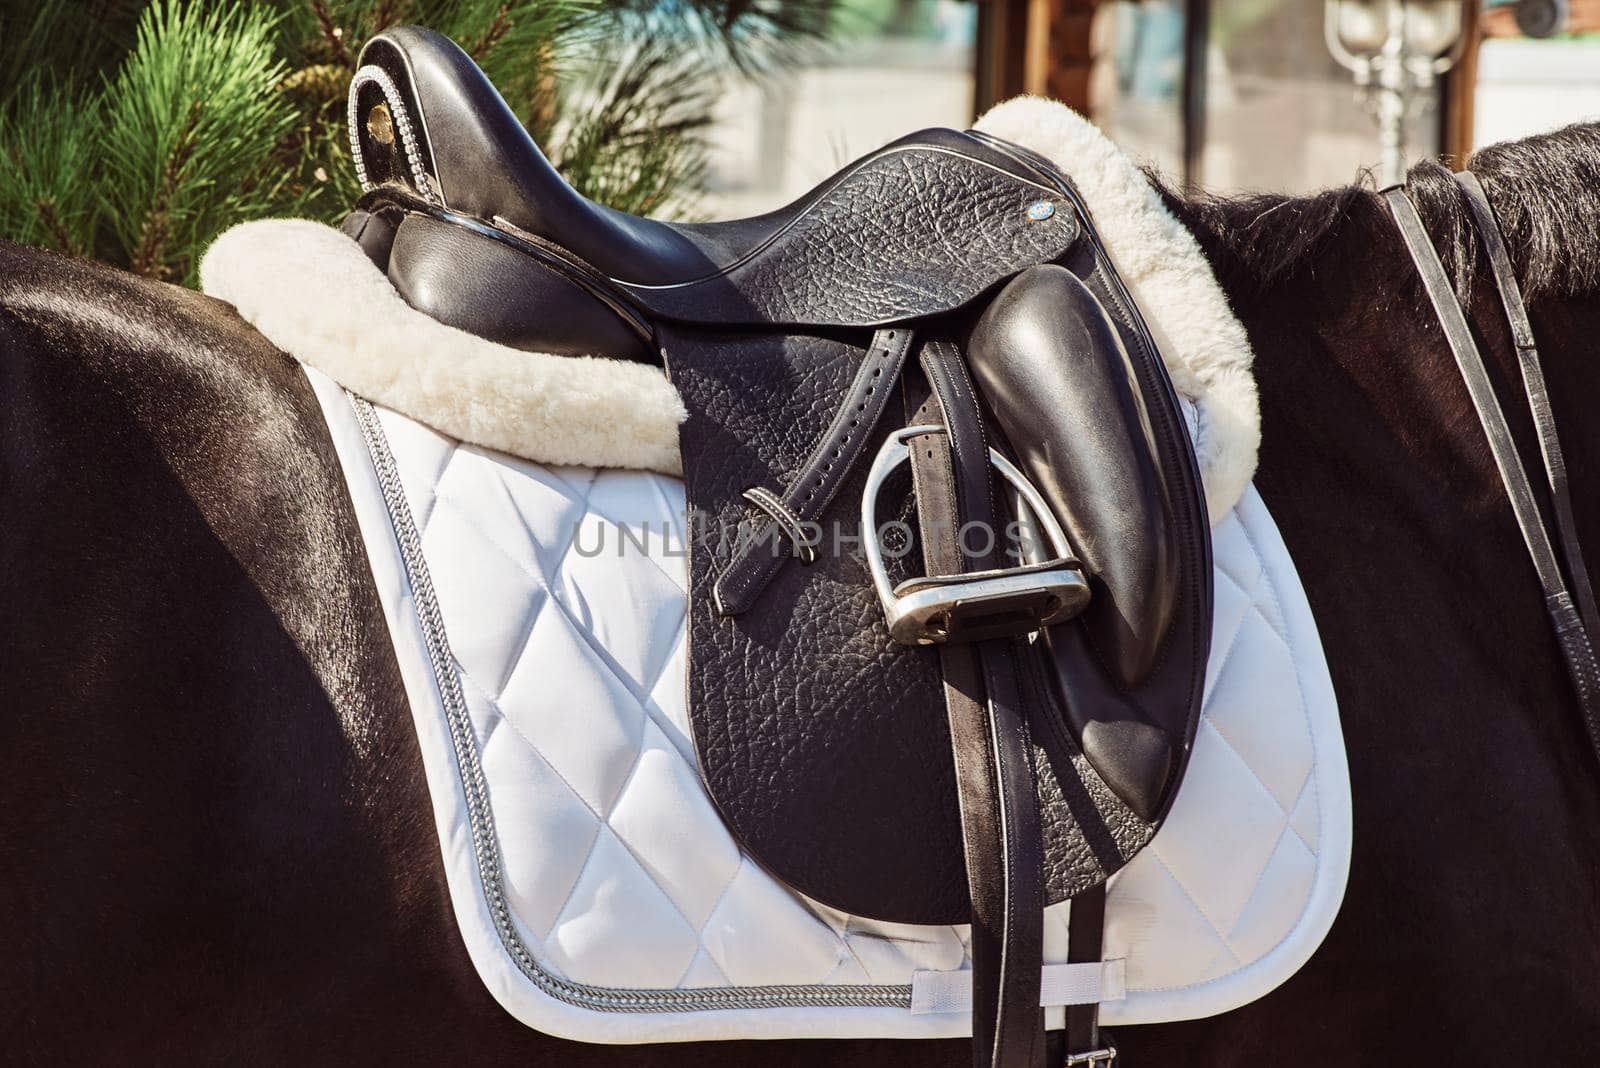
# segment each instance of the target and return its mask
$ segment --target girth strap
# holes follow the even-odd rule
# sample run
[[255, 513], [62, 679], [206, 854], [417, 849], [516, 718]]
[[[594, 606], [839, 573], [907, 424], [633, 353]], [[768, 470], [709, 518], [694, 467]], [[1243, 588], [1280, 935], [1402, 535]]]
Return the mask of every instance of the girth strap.
[[[1466, 315], [1452, 289], [1449, 277], [1415, 208], [1402, 189], [1392, 188], [1383, 192], [1435, 310], [1489, 442], [1494, 459], [1543, 591], [1546, 606], [1575, 689], [1593, 750], [1600, 759], [1600, 671], [1589, 635], [1571, 596], [1527, 475], [1482, 357], [1472, 337]], [[1536, 418], [1545, 454], [1560, 457], [1546, 403], [1544, 417]], [[1576, 559], [1576, 540], [1570, 554]]]
[[[1107, 1034], [1099, 1029], [1097, 1002], [1066, 1005], [1065, 1012], [1066, 1066], [1081, 1065], [1087, 1068], [1105, 1068], [1116, 1061], [1116, 1051]], [[1068, 962], [1072, 964], [1100, 961], [1103, 956], [1103, 937], [1106, 901], [1106, 885], [1102, 883], [1072, 899], [1069, 919]]]
[[[972, 914], [974, 1064], [979, 1068], [1039, 1065], [1044, 1053], [1043, 1017], [1038, 1003], [1043, 940], [1043, 886], [1041, 834], [1031, 744], [1018, 676], [1017, 639], [993, 639], [975, 643], [948, 643], [939, 646], [955, 767]], [[1002, 550], [990, 478], [989, 452], [978, 404], [961, 355], [946, 341], [926, 344], [921, 361], [942, 413], [946, 432], [913, 439], [911, 460], [926, 567], [932, 575], [996, 567]], [[966, 524], [988, 524], [990, 552], [970, 558], [963, 548], [961, 533]]]

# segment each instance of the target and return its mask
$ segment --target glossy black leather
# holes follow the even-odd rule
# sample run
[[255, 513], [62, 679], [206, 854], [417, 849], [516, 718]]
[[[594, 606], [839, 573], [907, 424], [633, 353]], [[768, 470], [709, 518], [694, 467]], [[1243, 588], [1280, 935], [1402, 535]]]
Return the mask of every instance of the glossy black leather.
[[[696, 241], [667, 225], [610, 211], [581, 197], [560, 177], [489, 81], [461, 49], [445, 37], [422, 27], [402, 26], [378, 34], [362, 50], [357, 66], [376, 66], [387, 73], [405, 98], [401, 103], [416, 118], [417, 146], [445, 204], [457, 211], [485, 220], [503, 219], [528, 232], [554, 241], [612, 277], [647, 283], [671, 283], [695, 278], [714, 271], [718, 262], [737, 256], [740, 234]], [[405, 165], [403, 148], [381, 144], [359, 120], [355, 131], [372, 179], [416, 187]], [[383, 97], [366, 92], [358, 101], [358, 119]]]
[[[1018, 363], [1018, 378], [1043, 377], [1038, 397], [985, 397], [994, 415], [992, 433], [1004, 430], [1085, 544], [1096, 544], [1111, 581], [1103, 611], [1049, 634], [1047, 656], [1031, 657], [1023, 679], [1035, 712], [1047, 897], [1059, 901], [1101, 881], [1144, 845], [1171, 798], [1197, 718], [1211, 621], [1208, 534], [1194, 464], [1157, 357], [1132, 320], [1117, 325], [1077, 274], [1053, 266], [1023, 275], [976, 325], [967, 348], [975, 369], [985, 360]], [[926, 652], [890, 643], [861, 561], [847, 554], [779, 570], [753, 610], [733, 621], [716, 612], [711, 590], [728, 556], [716, 537], [691, 554], [691, 716], [708, 786], [737, 837], [780, 877], [816, 898], [853, 912], [909, 922], [958, 922], [968, 905], [954, 782], [941, 757], [949, 748], [936, 667]], [[828, 431], [854, 381], [861, 350], [849, 341], [802, 335], [723, 335], [664, 324], [662, 347], [692, 416], [682, 435], [689, 498], [709, 530], [728, 532], [745, 519], [744, 488], [788, 486]], [[1081, 374], [1088, 396], [1122, 398], [1097, 423], [1050, 419], [1048, 394]], [[856, 467], [821, 520], [856, 538], [864, 471]], [[1087, 465], [1081, 482], [1048, 471], [1051, 449]], [[1127, 509], [1075, 506], [1075, 498], [1100, 492], [1097, 478]], [[1104, 287], [1102, 260], [1088, 249], [1073, 265]], [[1150, 537], [1155, 543], [1112, 562], [1122, 537]], [[892, 426], [881, 425], [872, 433], [869, 456]], [[998, 389], [1008, 373], [988, 366], [987, 376]], [[1140, 613], [1128, 626], [1117, 620], [1121, 610]], [[1159, 426], [1147, 409], [1159, 402]]]
[[[681, 285], [714, 276], [746, 259], [808, 211], [815, 200], [827, 194], [828, 184], [780, 210], [752, 218], [701, 224], [673, 223], [627, 215], [591, 202], [572, 189], [553, 167], [490, 82], [459, 47], [441, 35], [419, 27], [397, 27], [374, 37], [362, 51], [359, 62], [388, 72], [416, 119], [417, 147], [445, 207], [484, 220], [502, 219], [524, 232], [567, 249], [617, 282], [642, 286]], [[373, 180], [416, 188], [403, 163], [404, 148], [379, 143], [359, 121], [354, 132]], [[971, 141], [955, 131], [941, 130], [914, 135], [904, 141], [973, 154]], [[358, 102], [358, 117], [383, 98], [366, 92]], [[957, 228], [966, 220], [952, 217], [946, 225]]]
[[[842, 483], [861, 456], [876, 424], [896, 393], [899, 379], [915, 337], [909, 328], [877, 331], [853, 378], [849, 394], [837, 410], [832, 421], [778, 501], [781, 508], [799, 524], [816, 524], [834, 499]], [[765, 540], [752, 539], [748, 546], [734, 551], [714, 586], [714, 601], [722, 615], [736, 615], [754, 608], [772, 577], [791, 554], [773, 553]]]
[[[785, 209], [743, 221], [675, 224], [621, 214], [580, 196], [551, 167], [504, 102], [461, 49], [433, 32], [407, 27], [384, 32], [363, 49], [361, 62], [387, 71], [402, 99], [386, 106], [409, 109], [392, 146], [377, 142], [359, 120], [355, 134], [370, 181], [417, 199], [413, 210], [435, 210], [492, 224], [477, 231], [487, 240], [458, 242], [447, 255], [457, 272], [427, 268], [433, 274], [428, 311], [453, 321], [475, 320], [473, 289], [486, 272], [500, 277], [504, 298], [543, 309], [550, 271], [608, 283], [648, 317], [722, 325], [883, 326], [960, 306], [1032, 264], [1060, 256], [1078, 238], [1072, 212], [1058, 212], [1043, 220], [1028, 215], [1052, 190], [1003, 153], [971, 135], [950, 130], [923, 130], [864, 157]], [[496, 240], [543, 254], [542, 269], [505, 270], [489, 247]], [[413, 129], [427, 189], [411, 175], [401, 127]], [[357, 116], [369, 113], [384, 97], [370, 84], [358, 93]], [[391, 276], [422, 271], [396, 255]], [[585, 351], [605, 354], [598, 335]]]
[[1092, 599], [1080, 621], [1046, 632], [1064, 705], [1090, 762], [1143, 819], [1152, 819], [1160, 809], [1184, 739], [1182, 690], [1191, 680], [1177, 677], [1171, 686], [1152, 686], [1181, 609], [1179, 573], [1181, 531], [1172, 508], [1168, 468], [1181, 473], [1182, 467], [1165, 459], [1133, 366], [1101, 304], [1084, 283], [1063, 267], [1048, 265], [1021, 274], [996, 296], [974, 330], [967, 349], [971, 371], [1024, 471], [1050, 501], [1091, 576]]
[[[692, 414], [683, 436], [691, 504], [722, 530], [747, 518], [744, 490], [762, 486], [778, 497], [842, 456], [825, 477], [840, 502], [816, 517], [853, 527], [861, 474], [850, 465], [881, 442], [884, 426], [843, 454], [827, 445], [867, 339], [831, 331], [950, 319], [938, 330], [966, 341], [967, 358], [1000, 440], [1054, 503], [1097, 591], [1084, 621], [1050, 631], [1028, 681], [1058, 713], [1058, 729], [1042, 732], [1040, 795], [1047, 798], [1046, 864], [1053, 901], [1101, 880], [1142, 844], [1169, 802], [1193, 733], [1210, 593], [1194, 562], [1208, 548], [1193, 465], [1160, 363], [1071, 186], [1037, 156], [980, 134], [927, 130], [867, 156], [788, 208], [757, 219], [686, 227], [630, 217], [590, 204], [562, 181], [482, 74], [454, 44], [425, 30], [401, 27], [374, 38], [361, 60], [387, 72], [397, 97], [358, 93], [356, 137], [374, 192], [363, 242], [409, 301], [438, 319], [520, 348], [652, 358], [662, 351]], [[743, 705], [690, 685], [698, 744], [711, 792], [746, 845], [787, 880], [828, 903], [882, 918], [958, 922], [967, 906], [952, 781], [930, 767], [947, 748], [934, 660], [887, 643], [865, 574], [847, 560], [789, 569], [747, 598], [759, 610], [733, 628], [714, 611], [713, 582], [731, 557], [692, 556], [698, 610], [691, 611], [693, 660], [712, 674], [745, 673]], [[1064, 779], [1083, 779], [1101, 828], [1085, 833], [1082, 813], [1060, 819]], [[380, 101], [407, 114], [390, 146], [375, 141], [360, 118]], [[828, 714], [811, 724], [798, 708], [818, 700], [785, 692], [783, 679], [797, 670], [796, 686], [825, 678]], [[880, 771], [822, 766], [847, 747], [885, 762]], [[840, 828], [865, 810], [881, 813], [857, 834]], [[854, 679], [839, 683], [827, 662], [851, 662]], [[897, 746], [910, 763], [898, 774], [884, 753]], [[809, 634], [808, 612], [826, 622]]]
[[[1036, 976], [1043, 962], [1044, 844], [1027, 699], [1019, 671], [1031, 651], [1025, 637], [1001, 637], [970, 643], [947, 643], [939, 649], [950, 739], [958, 789], [971, 913], [974, 1054], [977, 1065], [1039, 1065], [1043, 1055], [1043, 1029]], [[924, 559], [928, 575], [995, 570], [1009, 564], [1001, 543], [963, 540], [959, 532], [975, 523], [1000, 530], [1004, 515], [997, 498], [980, 400], [959, 347], [942, 338], [922, 345], [921, 363], [944, 434], [921, 438], [911, 457]]]
[[532, 261], [507, 244], [486, 239], [457, 225], [414, 212], [399, 220], [391, 244], [386, 273], [405, 301], [441, 322], [518, 349], [566, 355], [602, 355], [646, 361], [655, 359], [654, 347], [611, 307], [567, 276]]

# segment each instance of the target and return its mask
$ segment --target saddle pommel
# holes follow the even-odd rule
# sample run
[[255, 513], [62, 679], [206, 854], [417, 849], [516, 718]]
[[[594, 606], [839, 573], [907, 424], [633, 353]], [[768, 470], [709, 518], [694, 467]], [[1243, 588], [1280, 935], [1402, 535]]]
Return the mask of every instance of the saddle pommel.
[[554, 243], [609, 274], [618, 275], [626, 265], [614, 262], [621, 253], [638, 262], [703, 264], [705, 256], [672, 230], [591, 203], [563, 179], [486, 76], [460, 47], [440, 34], [417, 26], [390, 28], [372, 39], [362, 50], [351, 92], [351, 140], [365, 184], [399, 186], [438, 206], [481, 220], [501, 220], [527, 233]]

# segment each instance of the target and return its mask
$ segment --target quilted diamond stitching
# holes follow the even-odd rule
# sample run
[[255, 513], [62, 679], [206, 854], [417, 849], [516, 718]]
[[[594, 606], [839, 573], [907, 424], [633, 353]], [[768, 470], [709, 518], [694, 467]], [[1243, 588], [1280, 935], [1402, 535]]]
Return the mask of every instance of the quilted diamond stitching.
[[[867, 966], [859, 949], [868, 938], [874, 946], [893, 944], [903, 957], [906, 966], [917, 966], [919, 938], [902, 932], [886, 937], [870, 930], [849, 917], [842, 917], [842, 924], [832, 922], [825, 916], [813, 911], [812, 916], [815, 927], [830, 932], [835, 944], [837, 960], [830, 974], [832, 981], [843, 982], [857, 981], [845, 974], [853, 970], [847, 965], [853, 962], [862, 972], [879, 981], [889, 980], [893, 965], [886, 965], [876, 969]], [[630, 679], [620, 677], [615, 680], [634, 695], [640, 709], [658, 727], [663, 729], [670, 744], [680, 756], [688, 756], [682, 746], [686, 741], [681, 732], [681, 725], [674, 717], [663, 710], [655, 697], [656, 686], [667, 678], [675, 662], [681, 662], [681, 635], [658, 661], [652, 678]], [[549, 469], [543, 469], [552, 481], [560, 483], [576, 504], [575, 513], [578, 518], [569, 526], [575, 535], [581, 521], [595, 514], [589, 508], [588, 499], [603, 480], [614, 475], [620, 478], [649, 479], [649, 489], [661, 503], [670, 505], [675, 495], [671, 491], [671, 482], [658, 476], [637, 476], [618, 472], [586, 473], [573, 469], [569, 478], [566, 472], [557, 473]], [[546, 569], [545, 601], [534, 611], [542, 611], [555, 604], [557, 611], [568, 617], [568, 621], [594, 646], [601, 645], [587, 627], [583, 625], [578, 613], [572, 613], [572, 594], [581, 588], [569, 585], [571, 576], [567, 574], [572, 542], [570, 538]], [[1261, 582], [1266, 576], [1252, 541], [1251, 573], [1241, 580], [1225, 568], [1219, 568], [1219, 577], [1223, 577], [1243, 594], [1247, 604], [1259, 599]], [[714, 955], [708, 956], [697, 952], [684, 968], [679, 980], [686, 984], [704, 985], [707, 970], [729, 977], [730, 973], [714, 961]], [[1255, 612], [1280, 639], [1284, 639], [1281, 612], [1276, 613], [1277, 620], [1270, 618], [1255, 605], [1251, 605], [1234, 620], [1234, 631], [1229, 640], [1230, 650], [1237, 643], [1239, 630], [1253, 607]], [[1280, 848], [1285, 833], [1294, 834], [1297, 844], [1305, 848], [1311, 848], [1289, 824], [1289, 815], [1251, 767], [1250, 772], [1262, 790], [1267, 793], [1284, 817], [1284, 826], [1280, 831], [1269, 858]], [[634, 765], [623, 784], [619, 789], [611, 807], [613, 814], [619, 809], [633, 785], [639, 754], [636, 752]], [[1227, 534], [1250, 541], [1249, 532], [1243, 529], [1236, 516], [1230, 516], [1218, 528], [1219, 537], [1223, 534], [1224, 528], [1231, 527]], [[450, 449], [441, 467], [437, 468], [439, 481], [443, 482], [450, 477], [450, 470], [464, 450]], [[1162, 866], [1201, 916], [1205, 915], [1198, 902], [1187, 891], [1177, 873], [1158, 857]], [[713, 918], [721, 911], [737, 878], [737, 872], [723, 888], [718, 901], [714, 903], [709, 913]], [[927, 929], [919, 929], [921, 947], [942, 944], [942, 939]], [[481, 702], [474, 702], [474, 720], [487, 716], [494, 720], [500, 718], [490, 702], [488, 710], [480, 706]], [[1065, 930], [1060, 918], [1065, 913], [1065, 909], [1052, 909], [1050, 921], [1052, 931]], [[669, 577], [678, 589], [682, 589], [684, 577], [678, 573], [681, 569], [661, 568], [661, 572]], [[1216, 665], [1215, 675], [1219, 678], [1229, 669], [1231, 654]], [[431, 523], [440, 493], [430, 495], [428, 517]], [[504, 463], [503, 459], [490, 454], [483, 454], [475, 459], [490, 463]], [[707, 936], [708, 919], [698, 930], [697, 935], [703, 944]], [[1303, 795], [1312, 781], [1309, 766], [1301, 791]], [[1211, 726], [1217, 738], [1229, 745], [1226, 738], [1213, 722]], [[601, 660], [613, 675], [622, 675], [602, 656]], [[663, 507], [659, 510], [678, 518], [678, 513], [672, 507]], [[1219, 942], [1231, 954], [1225, 938], [1220, 932], [1216, 932]], [[947, 937], [957, 935], [957, 928], [940, 929]], [[519, 743], [536, 751], [537, 747], [525, 739], [519, 739]], [[575, 483], [581, 483], [585, 489], [582, 496], [575, 492]], [[496, 474], [503, 479], [511, 476], [504, 467]], [[524, 647], [515, 658], [520, 660], [528, 655], [528, 650]], [[670, 898], [664, 889], [657, 882], [655, 890]], [[689, 917], [681, 907], [677, 912], [689, 923]], [[1263, 864], [1262, 871], [1255, 876], [1257, 884], [1267, 867]], [[509, 563], [516, 563], [513, 554], [505, 553]], [[1207, 916], [1206, 921], [1215, 933], [1216, 926]], [[1275, 596], [1276, 590], [1270, 590], [1270, 578], [1266, 583], [1270, 594]], [[903, 979], [905, 974], [903, 970], [892, 978]], [[407, 482], [408, 496], [412, 496], [411, 483]], [[648, 869], [641, 863], [641, 868], [648, 877]], [[1298, 801], [1289, 808], [1298, 810]], [[958, 943], [964, 943], [964, 939], [956, 937]], [[823, 977], [821, 981], [830, 981], [830, 977]], [[1249, 768], [1248, 761], [1240, 760]], [[681, 620], [677, 626], [681, 633]], [[578, 875], [581, 880], [583, 874], [580, 870]], [[963, 957], [966, 946], [962, 944]], [[681, 695], [675, 699], [681, 702]]]
[[[565, 562], [568, 558], [575, 542], [579, 524], [578, 517], [587, 512], [587, 501], [599, 482], [593, 475], [588, 478], [578, 478], [578, 480], [558, 480], [573, 496], [574, 504], [579, 505], [573, 513], [574, 519], [570, 524], [571, 534], [563, 540], [562, 546], [554, 556], [554, 563], [546, 564], [552, 569], [546, 577], [546, 591], [550, 596], [534, 611], [526, 629], [526, 635], [531, 637], [538, 622], [538, 614], [553, 603], [557, 606], [557, 611], [565, 612], [565, 607], [560, 596], [555, 596], [555, 577], [560, 576], [565, 569]], [[606, 809], [613, 811], [621, 804], [622, 796], [626, 795], [627, 783], [632, 782], [642, 750], [635, 751], [634, 762], [630, 766], [621, 788], [611, 801], [610, 806], [595, 806], [585, 799], [581, 792], [563, 778], [566, 785], [595, 815], [600, 820], [606, 820]], [[518, 740], [535, 753], [545, 756], [534, 743], [507, 718], [492, 695], [488, 695], [488, 702], [490, 702], [491, 714], [517, 734]], [[490, 543], [510, 564], [514, 564], [519, 569], [526, 569], [522, 562], [517, 560], [512, 552], [499, 543], [499, 539], [490, 539]], [[525, 642], [510, 659], [509, 676], [514, 676], [528, 653], [528, 647]], [[582, 875], [590, 860], [586, 858], [579, 869], [578, 877], [571, 883], [570, 895], [575, 892], [582, 880]], [[475, 449], [469, 453], [476, 457], [494, 462], [495, 456]], [[666, 889], [658, 884], [658, 888], [677, 911], [678, 905]], [[595, 644], [586, 628], [576, 628], [591, 646]], [[550, 938], [554, 933], [554, 925], [543, 934], [541, 940], [549, 946]], [[686, 924], [694, 925], [689, 915], [682, 910], [678, 910], [678, 914]], [[613, 674], [614, 681], [626, 687], [630, 679], [622, 678]], [[554, 764], [550, 764], [556, 775], [562, 775], [562, 771]], [[591, 852], [598, 840], [598, 835], [589, 843]], [[443, 475], [450, 473], [450, 464], [443, 468]], [[435, 499], [445, 499], [445, 494], [435, 494]], [[582, 497], [575, 496], [581, 491]], [[458, 449], [459, 453], [465, 449]], [[504, 836], [504, 830], [500, 831]], [[649, 868], [646, 868], [646, 876]], [[563, 905], [564, 911], [567, 905]]]
[[1234, 963], [1239, 963], [1239, 959], [1228, 942], [1227, 936], [1174, 869], [1159, 853], [1152, 853], [1157, 866], [1161, 869], [1178, 889], [1187, 903], [1207, 926], [1220, 951], [1225, 952]]
[[[515, 668], [505, 690], [493, 700], [495, 708], [528, 744], [559, 763], [572, 785], [602, 817], [610, 811], [624, 789], [641, 752], [647, 718], [636, 697], [607, 663], [593, 655], [587, 643], [563, 612], [542, 611], [532, 633], [542, 636], [539, 647], [568, 654], [562, 657], [567, 672], [560, 686], [554, 686], [538, 664], [522, 659]], [[561, 720], [561, 708], [576, 700], [586, 707], [582, 731]]]
[[[1173, 829], [1173, 834], [1159, 833], [1148, 848], [1167, 870], [1218, 935], [1226, 941], [1225, 931], [1237, 921], [1237, 916], [1219, 917], [1214, 911], [1223, 904], [1215, 895], [1197, 895], [1192, 886], [1201, 879], [1214, 887], [1221, 880], [1231, 887], [1241, 885], [1237, 876], [1244, 859], [1237, 845], [1229, 857], [1227, 869], [1205, 863], [1214, 859], [1209, 839], [1198, 837], [1194, 841], [1179, 833], [1184, 827], [1183, 814], [1177, 812], [1162, 831]], [[1260, 840], [1254, 847], [1260, 853], [1260, 864], [1263, 869], [1282, 836], [1288, 817], [1267, 789], [1252, 772], [1249, 780], [1212, 783], [1228, 792], [1212, 802], [1218, 807], [1213, 811], [1210, 806], [1197, 820], [1203, 827], [1214, 820], [1216, 811], [1227, 811], [1232, 803], [1239, 800], [1239, 791], [1253, 785], [1269, 802], [1276, 815], [1269, 818], [1274, 825], [1273, 838]], [[1211, 738], [1221, 742], [1238, 767], [1249, 768], [1208, 721], [1203, 721], [1201, 729], [1207, 736], [1197, 739], [1194, 761], [1202, 757], [1201, 746]], [[1184, 873], [1192, 862], [1200, 869], [1186, 878]], [[1246, 893], [1236, 895], [1241, 909], [1250, 895]], [[1249, 890], [1259, 878], [1260, 869], [1256, 869]], [[1209, 757], [1214, 760], [1218, 755], [1212, 752]]]
[[[1311, 765], [1307, 764], [1299, 769], [1299, 777], [1292, 788], [1292, 795], [1286, 804], [1280, 793], [1267, 782], [1258, 769], [1258, 765], [1250, 759], [1249, 745], [1230, 736], [1229, 731], [1224, 729], [1228, 719], [1209, 710], [1201, 722], [1214, 731], [1233, 749], [1256, 782], [1271, 795], [1275, 804], [1287, 814], [1310, 775]], [[1311, 739], [1308, 726], [1302, 735], [1306, 750], [1311, 750]], [[1258, 612], [1251, 613], [1265, 622], [1265, 617]], [[1273, 640], [1283, 640], [1274, 633]], [[1233, 712], [1232, 708], [1219, 711]]]
[[[1278, 593], [1275, 586], [1265, 574], [1264, 569], [1258, 569], [1266, 580], [1262, 584], [1273, 613], [1270, 617], [1256, 605], [1256, 610], [1266, 622], [1270, 630], [1287, 646], [1288, 638], [1285, 632], [1285, 624]], [[1297, 841], [1311, 851], [1314, 856], [1320, 856], [1317, 850], [1311, 846], [1293, 825], [1293, 816], [1288, 814], [1283, 828], [1279, 833], [1267, 861], [1253, 879], [1254, 886], [1258, 888], [1266, 874], [1272, 858], [1282, 846], [1284, 835], [1292, 833]], [[1260, 551], [1249, 531], [1231, 515], [1226, 522], [1249, 544], [1253, 559], [1258, 562], [1262, 559]], [[1292, 812], [1299, 810], [1299, 805], [1307, 798], [1314, 799], [1316, 795], [1311, 788], [1315, 784], [1313, 764], [1308, 770], [1306, 779], [1301, 788], [1301, 796], [1291, 808]], [[1204, 911], [1198, 907], [1198, 903], [1161, 859], [1157, 849], [1146, 850], [1173, 878], [1198, 913], [1204, 916]], [[1299, 684], [1296, 688], [1299, 716], [1297, 723], [1307, 723], [1307, 711], [1305, 707], [1305, 688], [1303, 680], [1298, 680], [1299, 665], [1295, 663], [1295, 670]], [[1173, 991], [1191, 988], [1199, 985], [1213, 977], [1208, 972], [1200, 981], [1186, 984], [1147, 985], [1143, 989], [1154, 991]], [[1230, 947], [1228, 951], [1233, 952], [1227, 938], [1212, 924], [1212, 928], [1219, 940]], [[1318, 809], [1319, 824], [1322, 816], [1322, 810], [1319, 804]], [[1154, 844], [1159, 843], [1162, 836], [1158, 834]], [[1216, 736], [1227, 741], [1218, 731]], [[1219, 560], [1226, 554], [1218, 552]], [[1219, 574], [1223, 572], [1224, 568], [1219, 567]], [[1202, 722], [1210, 719], [1208, 714]], [[1251, 774], [1256, 775], [1252, 767]], [[1271, 797], [1271, 790], [1266, 793]], [[1288, 937], [1287, 931], [1283, 937]]]
[[[481, 760], [489, 777], [508, 764], [529, 788], [515, 796], [502, 795], [497, 801], [497, 814], [506, 824], [496, 826], [498, 845], [505, 859], [507, 894], [524, 926], [538, 931], [540, 940], [561, 912], [572, 889], [582, 874], [582, 859], [586, 857], [600, 828], [589, 808], [532, 748], [515, 741], [511, 732], [498, 729], [502, 721], [496, 716], [489, 724], [480, 743]], [[508, 835], [506, 828], [518, 825], [523, 818], [545, 820], [555, 833], [548, 836]], [[575, 840], [581, 844], [581, 853], [569, 849]], [[558, 842], [565, 848], [552, 848]]]

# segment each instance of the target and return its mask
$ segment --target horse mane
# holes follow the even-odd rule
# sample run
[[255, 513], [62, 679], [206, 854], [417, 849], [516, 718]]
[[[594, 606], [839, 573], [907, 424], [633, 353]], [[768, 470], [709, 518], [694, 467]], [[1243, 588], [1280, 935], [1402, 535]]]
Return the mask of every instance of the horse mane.
[[[1600, 123], [1585, 123], [1516, 141], [1487, 146], [1470, 157], [1468, 165], [1488, 191], [1526, 297], [1576, 297], [1600, 288]], [[1364, 172], [1357, 183], [1304, 196], [1259, 193], [1231, 196], [1200, 194], [1184, 198], [1163, 187], [1168, 204], [1202, 238], [1228, 288], [1261, 294], [1314, 265], [1331, 238], [1349, 224], [1366, 228], [1376, 239], [1393, 240], [1393, 225], [1378, 197], [1371, 172]], [[1430, 159], [1414, 165], [1407, 174], [1408, 189], [1465, 301], [1482, 255], [1467, 205], [1445, 164]]]

